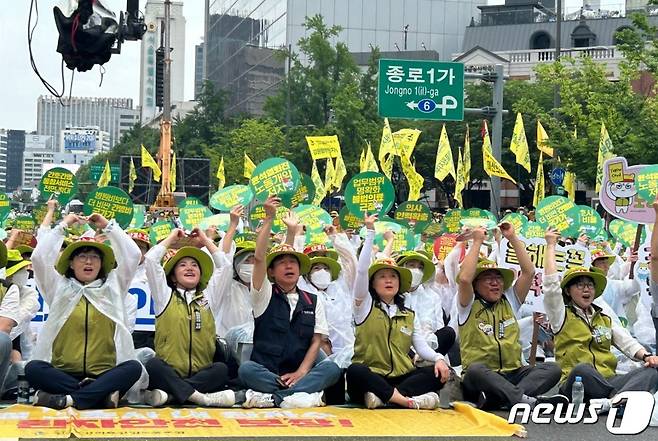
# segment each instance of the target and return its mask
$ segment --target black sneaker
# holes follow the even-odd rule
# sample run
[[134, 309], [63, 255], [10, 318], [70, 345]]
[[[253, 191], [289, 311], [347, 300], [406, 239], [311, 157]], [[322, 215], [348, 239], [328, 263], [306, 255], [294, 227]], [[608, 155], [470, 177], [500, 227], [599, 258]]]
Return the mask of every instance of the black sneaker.
[[66, 395], [60, 394], [51, 394], [41, 390], [38, 390], [35, 394], [33, 404], [35, 406], [39, 406], [48, 407], [54, 409], [59, 410], [63, 409], [67, 407], [67, 402]]
[[559, 394], [547, 396], [541, 395], [536, 397], [537, 401], [536, 401], [535, 405], [543, 403], [549, 403], [555, 405], [562, 403], [565, 406], [569, 404], [569, 399], [565, 395]]

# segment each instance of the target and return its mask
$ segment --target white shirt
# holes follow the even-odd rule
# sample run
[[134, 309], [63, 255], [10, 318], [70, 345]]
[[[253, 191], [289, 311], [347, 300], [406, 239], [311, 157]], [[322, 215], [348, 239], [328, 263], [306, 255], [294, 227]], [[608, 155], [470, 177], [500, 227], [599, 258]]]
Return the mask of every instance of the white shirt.
[[[272, 295], [272, 285], [265, 275], [262, 281], [260, 290], [256, 290], [252, 281], [250, 300], [253, 311], [254, 317], [257, 318], [263, 314], [269, 305]], [[329, 336], [329, 331], [323, 301], [317, 298], [315, 309], [315, 324], [314, 333]], [[286, 297], [290, 306], [290, 318], [291, 321], [300, 295], [296, 291], [291, 293], [287, 293]]]
[[[512, 310], [516, 317], [517, 313], [521, 307], [521, 303], [517, 297], [514, 288], [514, 284], [502, 294], [507, 299], [511, 306]], [[463, 325], [467, 320], [473, 305], [475, 297], [475, 295], [473, 295], [470, 300], [467, 306], [462, 306], [459, 301], [456, 302], [457, 306], [459, 324]]]

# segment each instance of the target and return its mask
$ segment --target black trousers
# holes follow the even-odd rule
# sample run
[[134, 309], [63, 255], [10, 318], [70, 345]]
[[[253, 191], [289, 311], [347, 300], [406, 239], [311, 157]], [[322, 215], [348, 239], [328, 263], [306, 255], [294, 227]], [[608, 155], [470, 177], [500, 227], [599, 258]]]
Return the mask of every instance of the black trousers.
[[173, 397], [175, 403], [181, 404], [185, 403], [195, 390], [202, 393], [207, 393], [220, 391], [227, 388], [228, 374], [228, 368], [226, 364], [217, 362], [212, 364], [206, 368], [202, 369], [188, 378], [183, 378], [176, 372], [174, 368], [157, 356], [147, 362], [146, 369], [149, 375], [149, 389], [160, 389], [166, 392]]
[[585, 400], [600, 398], [610, 398], [616, 394], [625, 391], [647, 391], [655, 394], [658, 384], [658, 369], [647, 367], [641, 367], [634, 369], [627, 373], [622, 375], [616, 375], [606, 378], [598, 372], [594, 366], [588, 363], [582, 363], [575, 366], [569, 374], [560, 388], [560, 393], [565, 395], [571, 399], [571, 390], [576, 376], [580, 376], [584, 387], [585, 394]]
[[490, 369], [482, 363], [476, 363], [469, 366], [464, 374], [462, 383], [465, 399], [470, 401], [477, 402], [479, 393], [484, 392], [486, 396], [485, 409], [492, 409], [508, 408], [521, 401], [523, 395], [534, 397], [548, 391], [559, 381], [561, 374], [560, 366], [555, 362], [538, 363], [535, 367], [523, 366], [507, 374], [501, 374]]
[[448, 326], [445, 326], [435, 332], [438, 342], [438, 347], [436, 351], [437, 352], [443, 355], [446, 355], [454, 345], [456, 339], [456, 335], [455, 330]]
[[434, 374], [434, 366], [429, 367], [417, 368], [407, 374], [397, 377], [386, 377], [372, 372], [368, 366], [361, 364], [353, 364], [348, 367], [346, 375], [347, 387], [348, 394], [352, 402], [363, 404], [364, 400], [364, 396], [366, 392], [371, 392], [378, 396], [383, 402], [387, 403], [391, 398], [395, 388], [401, 394], [408, 397], [416, 396], [433, 391], [438, 391], [444, 385]]
[[95, 381], [81, 385], [82, 376], [72, 375], [56, 368], [50, 363], [39, 360], [34, 360], [27, 363], [25, 367], [25, 376], [33, 388], [53, 394], [71, 395], [74, 402], [74, 407], [81, 409], [99, 408], [113, 391], [119, 391], [122, 397], [141, 376], [142, 366], [139, 362], [132, 360], [124, 362], [96, 377]]

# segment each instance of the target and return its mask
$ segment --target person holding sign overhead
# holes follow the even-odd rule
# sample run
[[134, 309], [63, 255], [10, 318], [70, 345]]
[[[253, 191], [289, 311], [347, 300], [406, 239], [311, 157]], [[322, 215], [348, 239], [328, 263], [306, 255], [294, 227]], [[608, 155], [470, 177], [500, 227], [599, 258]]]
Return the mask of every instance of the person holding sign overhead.
[[[218, 248], [202, 229], [197, 227], [187, 236], [180, 228], [173, 229], [167, 238], [152, 248], [145, 256], [145, 267], [156, 316], [154, 346], [157, 355], [145, 364], [149, 375], [149, 388], [144, 399], [150, 406], [161, 406], [170, 401], [179, 404], [190, 402], [201, 406], [230, 407], [236, 402], [233, 390], [225, 390], [228, 379], [228, 368], [226, 364], [213, 361], [217, 350], [215, 317], [219, 314], [218, 308], [220, 296], [218, 279], [222, 268], [231, 265], [224, 252]], [[183, 239], [192, 244], [180, 247], [162, 266], [162, 260], [169, 248], [176, 248]], [[210, 255], [199, 248], [205, 247]]]
[[[548, 229], [545, 236], [547, 243], [545, 254], [545, 272], [543, 282], [544, 304], [548, 318], [555, 336], [555, 347], [556, 359], [562, 370], [560, 392], [571, 398], [571, 389], [576, 377], [581, 377], [584, 388], [585, 400], [600, 399], [601, 408], [598, 412], [607, 412], [611, 406], [610, 398], [621, 391], [647, 391], [654, 393], [658, 385], [658, 357], [649, 352], [621, 326], [617, 324], [594, 303], [595, 299], [603, 294], [607, 282], [606, 277], [599, 272], [577, 267], [567, 270], [560, 281], [555, 258], [555, 247], [560, 233], [554, 229]], [[629, 358], [643, 362], [644, 366], [633, 370], [623, 375], [616, 375], [617, 358], [611, 351], [612, 344]]]
[[298, 288], [299, 276], [307, 273], [310, 266], [309, 258], [285, 243], [267, 252], [270, 233], [277, 209], [282, 204], [278, 196], [269, 196], [264, 204], [265, 217], [257, 238], [250, 296], [255, 322], [251, 360], [241, 364], [239, 372], [240, 379], [248, 389], [243, 407], [248, 408], [280, 407], [289, 408], [325, 406], [323, 391], [337, 382], [341, 373], [340, 368], [319, 350], [323, 337], [329, 334], [323, 303], [314, 295]]
[[[364, 223], [366, 228], [366, 238], [359, 257], [356, 279], [354, 287], [356, 336], [353, 363], [347, 370], [347, 388], [351, 401], [364, 404], [370, 409], [382, 407], [388, 402], [405, 408], [420, 409], [436, 409], [439, 405], [439, 398], [436, 392], [449, 380], [450, 369], [443, 356], [431, 349], [428, 345], [415, 312], [405, 307], [404, 294], [410, 289], [412, 277], [410, 270], [400, 266], [391, 258], [378, 259], [371, 266], [371, 260], [377, 215], [365, 215]], [[434, 363], [431, 367], [416, 368], [409, 354], [412, 348], [422, 359]]]
[[499, 225], [501, 233], [513, 247], [522, 271], [514, 283], [514, 271], [498, 267], [495, 262], [479, 258], [479, 252], [488, 232], [482, 227], [473, 228], [470, 232], [473, 242], [464, 259], [457, 277], [458, 289], [457, 304], [461, 358], [464, 371], [462, 384], [465, 398], [476, 403], [479, 408], [487, 409], [510, 408], [517, 403], [523, 402], [533, 405], [544, 402], [566, 402], [567, 398], [563, 396], [539, 396], [554, 387], [559, 379], [560, 367], [554, 363], [540, 363], [534, 367], [521, 365], [520, 329], [515, 315], [524, 301], [531, 287], [535, 272], [535, 268], [512, 224], [504, 222]]
[[[35, 405], [59, 409], [73, 406], [79, 409], [117, 407], [120, 399], [140, 378], [144, 378], [142, 365], [136, 360], [132, 339], [124, 319], [125, 314], [124, 297], [140, 259], [139, 249], [114, 220], [109, 221], [96, 213], [87, 218], [72, 213], [50, 231], [42, 225], [38, 243], [32, 254], [32, 261], [36, 282], [45, 301], [49, 306], [49, 315], [40, 332], [32, 358], [25, 367], [26, 378], [37, 391], [34, 401]], [[103, 230], [109, 239], [111, 247], [95, 241], [92, 236], [84, 236], [69, 245], [60, 255], [59, 251], [63, 242], [66, 228], [86, 223]]]

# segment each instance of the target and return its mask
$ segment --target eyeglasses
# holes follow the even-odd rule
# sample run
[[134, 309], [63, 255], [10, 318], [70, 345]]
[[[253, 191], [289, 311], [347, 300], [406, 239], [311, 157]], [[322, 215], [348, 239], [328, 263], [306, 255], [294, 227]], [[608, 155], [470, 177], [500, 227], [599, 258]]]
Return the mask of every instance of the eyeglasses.
[[587, 288], [587, 289], [592, 290], [596, 287], [595, 286], [593, 282], [584, 281], [574, 283], [574, 284], [578, 289], [583, 290]]
[[503, 276], [499, 274], [490, 274], [492, 275], [488, 275], [478, 278], [486, 283], [496, 283], [501, 284], [505, 281], [504, 280]]
[[75, 259], [77, 259], [81, 261], [85, 261], [96, 262], [101, 260], [101, 256], [98, 255], [93, 253], [85, 254], [86, 253], [82, 253], [75, 256]]

